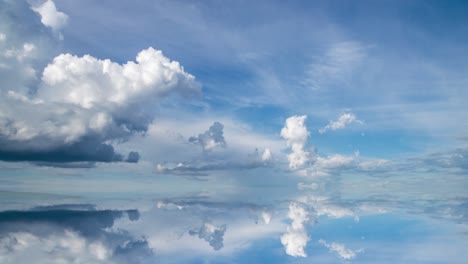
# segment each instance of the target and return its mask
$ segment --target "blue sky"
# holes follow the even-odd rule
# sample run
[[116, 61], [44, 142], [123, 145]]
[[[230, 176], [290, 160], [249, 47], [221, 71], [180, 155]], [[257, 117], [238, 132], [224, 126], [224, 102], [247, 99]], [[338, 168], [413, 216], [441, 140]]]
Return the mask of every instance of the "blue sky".
[[468, 198], [468, 127], [467, 118], [468, 80], [468, 5], [461, 1], [132, 1], [0, 0], [0, 245], [0, 263], [102, 263], [464, 263], [463, 249], [467, 248]]

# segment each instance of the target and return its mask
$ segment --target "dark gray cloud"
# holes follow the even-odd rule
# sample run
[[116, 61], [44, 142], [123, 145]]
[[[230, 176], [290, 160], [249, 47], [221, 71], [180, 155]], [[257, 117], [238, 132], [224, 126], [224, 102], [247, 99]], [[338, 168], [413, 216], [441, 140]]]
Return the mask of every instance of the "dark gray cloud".
[[137, 163], [139, 161], [140, 157], [139, 153], [134, 151], [131, 152], [130, 151], [125, 161], [131, 163]]
[[44, 207], [29, 211], [6, 211], [0, 212], [0, 233], [17, 231], [16, 232], [27, 230], [31, 232], [35, 232], [32, 224], [44, 224], [58, 226], [63, 228], [72, 229], [87, 237], [94, 237], [102, 234], [106, 228], [109, 228], [113, 226], [115, 220], [126, 215], [133, 220], [137, 220], [138, 211], [134, 210], [121, 211], [113, 210], [81, 210], [86, 209], [80, 205], [80, 210], [60, 209], [54, 209], [57, 208], [73, 208], [73, 206], [69, 205], [67, 206]]

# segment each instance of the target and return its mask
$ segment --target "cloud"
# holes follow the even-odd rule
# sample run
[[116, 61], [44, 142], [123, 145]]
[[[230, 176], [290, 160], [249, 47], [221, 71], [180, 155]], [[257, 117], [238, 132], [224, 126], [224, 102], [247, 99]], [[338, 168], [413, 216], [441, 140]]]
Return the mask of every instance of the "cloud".
[[308, 236], [307, 231], [305, 227], [305, 223], [310, 222], [314, 220], [311, 216], [309, 212], [297, 203], [290, 203], [289, 208], [288, 216], [292, 221], [291, 225], [287, 227], [287, 233], [281, 236], [281, 242], [284, 246], [287, 254], [296, 257], [306, 257], [307, 255], [304, 250], [307, 244], [310, 239]]
[[151, 256], [152, 252], [145, 240], [137, 239], [124, 230], [113, 230], [114, 224], [116, 220], [125, 216], [131, 221], [139, 220], [139, 212], [135, 210], [96, 210], [93, 205], [83, 204], [64, 204], [38, 207], [25, 211], [6, 211], [0, 212], [0, 262], [5, 263], [128, 263], [142, 263], [143, 259]]
[[32, 11], [33, 10], [39, 14], [40, 14], [41, 18], [41, 22], [46, 26], [51, 28], [56, 31], [58, 31], [62, 29], [66, 25], [68, 21], [68, 17], [65, 13], [58, 11], [56, 7], [54, 2], [51, 0], [47, 0], [41, 4], [32, 7]]
[[[178, 92], [183, 95], [191, 95], [200, 93], [200, 88], [193, 76], [185, 72], [182, 66], [176, 61], [171, 61], [159, 50], [149, 48], [139, 52], [134, 63], [132, 60], [124, 64], [118, 64], [107, 59], [101, 60], [88, 55], [80, 57], [69, 54], [62, 54], [54, 58], [53, 62], [44, 69], [42, 78], [43, 84], [38, 92], [38, 99], [50, 102], [68, 103], [87, 109], [103, 108], [118, 112], [121, 108], [158, 101], [158, 99], [172, 92]], [[105, 116], [102, 120], [96, 120], [96, 127], [106, 122]], [[122, 116], [122, 120], [130, 116]]]
[[322, 239], [320, 239], [319, 242], [321, 244], [328, 248], [330, 251], [336, 253], [339, 257], [343, 259], [348, 260], [355, 258], [356, 256], [361, 250], [357, 251], [354, 251], [350, 249], [346, 248], [344, 244], [336, 243], [335, 242], [329, 243]]
[[226, 225], [218, 226], [216, 226], [210, 223], [206, 222], [198, 229], [194, 229], [189, 231], [190, 236], [197, 236], [201, 239], [203, 239], [208, 242], [209, 242], [210, 246], [215, 250], [219, 250], [223, 248], [223, 237], [226, 230]]
[[4, 237], [0, 238], [0, 262], [5, 263], [67, 263], [109, 263], [108, 259], [112, 253], [110, 249], [106, 247], [103, 243], [98, 241], [94, 242], [90, 242], [75, 232], [66, 230], [62, 233], [56, 233], [44, 236], [39, 236], [34, 234], [23, 232], [11, 233]]
[[126, 162], [133, 163], [137, 163], [139, 161], [140, 157], [139, 153], [134, 151], [131, 152], [130, 151], [126, 159]]
[[421, 158], [422, 162], [426, 165], [428, 165], [432, 167], [436, 167], [448, 169], [456, 169], [462, 171], [468, 171], [468, 148], [464, 148], [459, 148], [448, 151], [443, 152], [439, 152], [430, 154], [425, 157]]
[[218, 122], [214, 122], [212, 126], [210, 126], [209, 130], [205, 132], [202, 134], [200, 134], [196, 137], [190, 137], [189, 140], [190, 143], [199, 144], [201, 144], [200, 145], [204, 151], [210, 151], [220, 147], [222, 148], [226, 147], [226, 142], [224, 137], [223, 134], [224, 125], [222, 123]]
[[307, 196], [301, 197], [297, 200], [302, 203], [307, 205], [314, 210], [316, 216], [325, 216], [336, 219], [346, 217], [354, 217], [354, 220], [357, 221], [359, 220], [358, 216], [354, 212], [349, 206], [350, 205], [344, 206], [333, 200], [328, 197], [322, 196], [309, 195]]
[[261, 210], [261, 215], [262, 219], [265, 224], [269, 224], [271, 221], [272, 216], [270, 212], [263, 210], [262, 212]]
[[323, 55], [318, 57], [306, 68], [304, 80], [303, 79], [302, 84], [314, 90], [328, 88], [333, 85], [339, 83], [347, 84], [348, 80], [351, 80], [353, 69], [366, 57], [366, 48], [361, 43], [353, 41], [346, 41], [344, 42], [339, 42], [332, 45]]
[[198, 159], [194, 161], [174, 163], [159, 163], [156, 167], [156, 171], [161, 174], [168, 174], [186, 176], [190, 176], [195, 179], [203, 179], [197, 176], [208, 176], [210, 171], [217, 171], [232, 170], [236, 171], [243, 170], [248, 170], [265, 167], [270, 167], [274, 165], [272, 162], [273, 158], [270, 148], [265, 148], [262, 152], [257, 149], [252, 153], [244, 156], [237, 157], [232, 153], [228, 153], [231, 157], [231, 159], [227, 160], [226, 156], [213, 157], [209, 157], [207, 161]]
[[149, 106], [159, 99], [173, 92], [188, 95], [199, 92], [199, 87], [190, 74], [185, 73], [180, 65], [164, 57], [160, 51], [150, 48], [140, 52], [135, 61], [120, 65], [109, 60], [99, 60], [88, 55], [78, 57], [68, 54], [59, 55], [44, 70], [42, 81], [36, 94], [32, 97], [10, 90], [2, 99], [0, 122], [0, 159], [11, 161], [81, 162], [114, 162], [118, 161], [137, 162], [139, 158], [138, 152], [131, 152], [126, 159], [122, 155], [115, 152], [111, 141], [126, 141], [134, 133], [145, 133], [153, 117], [149, 112]]
[[281, 131], [281, 136], [287, 140], [287, 146], [291, 148], [292, 152], [288, 155], [289, 165], [289, 169], [293, 170], [298, 168], [305, 164], [308, 160], [309, 152], [305, 151], [304, 147], [310, 134], [304, 124], [304, 120], [308, 117], [304, 115], [302, 116], [295, 116], [289, 117], [286, 121], [285, 125]]
[[[168, 174], [186, 176], [192, 176], [196, 179], [202, 179], [195, 176], [208, 176], [210, 171], [217, 171], [234, 170], [234, 171], [255, 169], [265, 167], [270, 167], [274, 165], [271, 162], [272, 157], [271, 156], [267, 159], [264, 160], [265, 156], [265, 151], [261, 155], [257, 152], [253, 155], [247, 157], [247, 160], [233, 161], [220, 160], [218, 161], [204, 162], [203, 164], [199, 165], [201, 162], [199, 161], [187, 163], [167, 164], [157, 164], [156, 171], [161, 174]], [[267, 152], [267, 157], [272, 154]]]
[[71, 205], [59, 207], [44, 207], [35, 209], [28, 211], [6, 211], [0, 212], [0, 223], [2, 224], [0, 228], [0, 233], [9, 232], [25, 232], [23, 231], [35, 232], [34, 224], [45, 224], [63, 227], [66, 229], [71, 229], [89, 237], [96, 237], [102, 234], [104, 229], [112, 227], [115, 220], [126, 215], [132, 220], [138, 220], [139, 213], [135, 210], [120, 211], [116, 210], [95, 210], [91, 208], [79, 208], [79, 210], [68, 209]]
[[319, 133], [322, 134], [326, 133], [327, 131], [332, 130], [332, 131], [345, 128], [348, 125], [352, 123], [358, 123], [362, 124], [363, 122], [359, 120], [357, 120], [355, 115], [352, 113], [344, 113], [339, 117], [337, 121], [330, 121], [329, 124], [319, 130]]
[[[107, 59], [99, 59], [90, 55], [78, 56], [66, 53], [60, 54], [60, 42], [46, 26], [57, 29], [63, 26], [67, 16], [57, 11], [54, 2], [48, 0], [32, 7], [25, 1], [0, 1], [0, 31], [2, 37], [0, 47], [0, 159], [7, 161], [25, 161], [36, 162], [43, 166], [80, 167], [80, 163], [86, 163], [89, 167], [94, 166], [95, 162], [138, 162], [140, 155], [136, 150], [124, 155], [114, 149], [115, 144], [127, 141], [135, 134], [145, 134], [154, 117], [154, 106], [162, 99], [174, 94], [189, 97], [200, 94], [201, 88], [193, 76], [186, 72], [180, 64], [165, 57], [162, 52], [150, 47], [139, 52], [135, 60], [120, 64]], [[38, 20], [41, 15], [42, 23]]]
[[344, 156], [339, 154], [335, 154], [329, 156], [325, 158], [318, 156], [317, 157], [315, 161], [314, 166], [321, 169], [331, 169], [340, 168], [352, 165], [355, 161], [355, 157], [353, 156]]

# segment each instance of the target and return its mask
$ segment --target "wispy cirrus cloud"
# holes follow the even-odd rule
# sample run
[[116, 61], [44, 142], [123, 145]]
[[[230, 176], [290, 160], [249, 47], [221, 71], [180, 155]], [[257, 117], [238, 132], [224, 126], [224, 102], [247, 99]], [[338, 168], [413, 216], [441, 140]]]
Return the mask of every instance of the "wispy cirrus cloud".
[[357, 119], [355, 115], [352, 113], [344, 113], [335, 121], [330, 121], [329, 124], [322, 128], [318, 130], [320, 134], [323, 134], [330, 130], [333, 131], [345, 128], [347, 126], [353, 123], [363, 124], [363, 121]]

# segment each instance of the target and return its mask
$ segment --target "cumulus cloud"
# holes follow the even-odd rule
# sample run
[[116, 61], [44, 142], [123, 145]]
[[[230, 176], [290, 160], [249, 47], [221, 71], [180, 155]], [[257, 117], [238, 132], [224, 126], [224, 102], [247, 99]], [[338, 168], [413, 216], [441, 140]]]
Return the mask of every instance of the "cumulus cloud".
[[215, 250], [219, 250], [223, 248], [223, 237], [226, 230], [226, 225], [219, 226], [215, 226], [214, 224], [207, 222], [206, 222], [198, 229], [194, 229], [189, 231], [190, 236], [197, 236], [201, 239], [203, 239], [209, 243], [211, 247]]
[[[161, 51], [149, 48], [138, 53], [135, 62], [131, 61], [124, 64], [119, 64], [108, 60], [101, 60], [88, 55], [80, 57], [69, 54], [62, 54], [56, 57], [44, 70], [42, 78], [43, 84], [38, 92], [38, 99], [50, 102], [68, 103], [87, 109], [104, 108], [113, 111], [117, 111], [121, 108], [144, 103], [156, 102], [163, 96], [176, 91], [182, 94], [195, 94], [199, 92], [199, 86], [192, 75], [186, 73], [181, 65], [175, 61], [170, 61]], [[106, 122], [105, 116], [103, 119], [97, 121], [97, 126]]]
[[[68, 163], [80, 167], [80, 163], [85, 163], [91, 166], [96, 162], [138, 162], [140, 155], [135, 151], [125, 154], [117, 153], [113, 144], [128, 141], [134, 133], [144, 134], [154, 117], [154, 106], [163, 98], [173, 94], [192, 96], [200, 93], [200, 85], [195, 81], [195, 77], [185, 72], [180, 64], [165, 57], [161, 51], [151, 48], [145, 49], [138, 53], [135, 60], [120, 64], [107, 59], [101, 60], [90, 55], [78, 56], [70, 54], [61, 54], [54, 43], [59, 42], [49, 30], [45, 30], [47, 26], [57, 29], [63, 26], [66, 20], [66, 15], [57, 11], [54, 2], [48, 0], [32, 7], [24, 1], [0, 1], [0, 31], [2, 38], [0, 45], [0, 159], [7, 161], [29, 161], [47, 165], [68, 167], [61, 164]], [[42, 23], [38, 22], [41, 15]]]
[[224, 125], [222, 123], [218, 122], [214, 122], [212, 126], [210, 126], [209, 130], [203, 133], [204, 134], [200, 134], [196, 137], [194, 136], [189, 138], [189, 142], [192, 143], [196, 144], [200, 144], [200, 145], [204, 151], [210, 151], [217, 148], [222, 147], [226, 147], [226, 142], [224, 137], [223, 134]]
[[289, 206], [288, 218], [292, 220], [291, 225], [287, 227], [287, 233], [281, 236], [281, 242], [284, 246], [287, 254], [296, 257], [306, 257], [305, 247], [310, 239], [306, 229], [305, 224], [314, 220], [309, 212], [303, 207], [296, 203], [291, 203]]
[[321, 134], [328, 132], [326, 131], [332, 130], [332, 131], [345, 128], [348, 125], [352, 123], [358, 123], [362, 124], [363, 122], [359, 120], [357, 120], [356, 116], [352, 113], [344, 113], [339, 117], [337, 121], [330, 121], [329, 124], [319, 130], [320, 135]]
[[68, 20], [68, 16], [64, 13], [57, 10], [55, 3], [51, 0], [46, 0], [46, 1], [38, 5], [32, 7], [32, 11], [33, 10], [39, 14], [40, 14], [41, 18], [41, 22], [46, 26], [51, 28], [56, 31], [60, 30], [67, 24]]
[[139, 212], [135, 210], [96, 210], [94, 206], [84, 204], [67, 204], [38, 207], [25, 211], [8, 211], [0, 212], [0, 263], [142, 263], [142, 258], [151, 256], [152, 252], [145, 240], [137, 239], [124, 230], [113, 230], [115, 220], [125, 216], [134, 221], [139, 220]]
[[88, 161], [109, 162], [118, 161], [137, 162], [139, 158], [138, 152], [131, 152], [126, 160], [121, 154], [116, 153], [110, 141], [121, 141], [136, 133], [144, 133], [152, 119], [146, 108], [162, 97], [172, 92], [183, 94], [197, 93], [200, 89], [193, 76], [184, 72], [182, 67], [176, 62], [170, 62], [160, 51], [150, 48], [138, 53], [137, 63], [131, 62], [122, 65], [106, 60], [99, 60], [90, 56], [78, 57], [68, 54], [59, 55], [45, 68], [39, 89], [33, 97], [13, 91], [8, 91], [2, 99], [0, 122], [0, 159], [12, 161], [17, 160], [59, 162]]
[[3, 263], [79, 263], [109, 263], [109, 258], [112, 253], [110, 249], [106, 247], [103, 243], [98, 241], [94, 242], [90, 242], [75, 232], [66, 230], [62, 233], [55, 233], [44, 236], [39, 236], [34, 234], [23, 232], [11, 233], [4, 237], [0, 238], [0, 262]]
[[336, 243], [335, 242], [327, 243], [325, 240], [321, 239], [320, 238], [319, 243], [326, 247], [331, 251], [329, 252], [333, 252], [343, 259], [348, 260], [355, 258], [356, 256], [360, 251], [354, 251], [350, 249], [346, 248], [344, 244]]
[[308, 117], [304, 115], [302, 116], [295, 116], [289, 117], [286, 121], [284, 126], [281, 131], [281, 136], [287, 140], [287, 146], [291, 148], [292, 152], [288, 156], [289, 164], [289, 168], [292, 170], [296, 169], [304, 165], [308, 161], [309, 157], [309, 152], [305, 151], [304, 149], [309, 133], [307, 129], [304, 124], [304, 120]]

